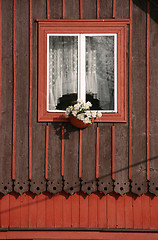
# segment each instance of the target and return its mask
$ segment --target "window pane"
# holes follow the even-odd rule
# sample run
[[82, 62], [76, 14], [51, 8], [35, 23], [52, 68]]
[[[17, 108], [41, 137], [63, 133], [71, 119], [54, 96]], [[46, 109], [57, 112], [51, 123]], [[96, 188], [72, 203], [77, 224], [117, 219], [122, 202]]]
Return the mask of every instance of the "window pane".
[[114, 110], [114, 36], [86, 36], [86, 101], [91, 101], [93, 105], [92, 109], [101, 110]]
[[56, 109], [61, 110], [65, 110], [67, 106], [68, 106], [74, 103], [77, 99], [77, 89], [78, 67], [78, 37], [76, 36], [49, 36], [49, 71], [48, 69], [49, 80], [48, 93], [49, 91], [48, 107], [48, 111], [54, 110]]

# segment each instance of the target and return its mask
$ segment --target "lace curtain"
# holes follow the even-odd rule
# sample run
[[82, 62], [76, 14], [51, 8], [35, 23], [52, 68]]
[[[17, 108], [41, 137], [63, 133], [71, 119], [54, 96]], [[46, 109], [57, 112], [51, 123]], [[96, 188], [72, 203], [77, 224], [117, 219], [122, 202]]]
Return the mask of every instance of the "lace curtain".
[[[114, 53], [114, 36], [94, 36], [92, 37], [86, 36], [86, 94], [99, 101], [99, 109], [108, 110], [113, 110], [114, 106]], [[64, 95], [77, 94], [78, 68], [78, 36], [51, 36], [49, 39], [49, 110], [55, 110], [60, 100]]]

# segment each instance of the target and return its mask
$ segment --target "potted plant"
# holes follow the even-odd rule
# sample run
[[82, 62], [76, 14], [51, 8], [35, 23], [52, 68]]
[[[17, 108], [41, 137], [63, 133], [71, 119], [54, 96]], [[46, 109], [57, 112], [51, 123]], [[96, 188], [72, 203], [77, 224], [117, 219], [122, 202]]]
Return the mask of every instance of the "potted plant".
[[97, 111], [90, 111], [90, 107], [92, 107], [92, 105], [89, 101], [85, 103], [84, 104], [83, 100], [79, 99], [76, 104], [75, 103], [73, 107], [72, 105], [66, 108], [66, 113], [64, 114], [68, 117], [69, 117], [71, 124], [77, 127], [78, 128], [85, 128], [91, 125], [96, 118], [100, 118], [102, 115], [102, 113]]

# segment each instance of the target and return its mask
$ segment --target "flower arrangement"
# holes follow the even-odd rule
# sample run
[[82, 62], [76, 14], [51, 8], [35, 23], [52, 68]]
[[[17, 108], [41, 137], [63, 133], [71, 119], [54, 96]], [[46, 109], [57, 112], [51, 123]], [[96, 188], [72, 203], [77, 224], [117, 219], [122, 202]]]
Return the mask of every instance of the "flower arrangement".
[[102, 115], [102, 113], [97, 111], [90, 111], [90, 107], [92, 107], [92, 105], [89, 101], [85, 103], [84, 104], [83, 100], [79, 99], [78, 101], [77, 99], [77, 103], [73, 106], [68, 106], [70, 107], [66, 108], [66, 112], [65, 115], [68, 116], [73, 117], [80, 121], [81, 121], [85, 124], [90, 125], [94, 120], [95, 119], [100, 118]]

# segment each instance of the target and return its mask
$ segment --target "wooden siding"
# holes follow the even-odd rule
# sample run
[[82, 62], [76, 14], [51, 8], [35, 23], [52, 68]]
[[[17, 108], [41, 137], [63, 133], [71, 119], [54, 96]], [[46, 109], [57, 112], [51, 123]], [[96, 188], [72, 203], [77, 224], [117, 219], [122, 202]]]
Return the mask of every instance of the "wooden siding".
[[[130, 0], [44, 0], [0, 0], [0, 42], [1, 46], [0, 55], [0, 165], [0, 228], [7, 228], [68, 228], [100, 228], [158, 229], [158, 177], [157, 165], [158, 149], [157, 105], [158, 47], [157, 39], [158, 35], [158, 8], [148, 1]], [[127, 101], [128, 119], [127, 123], [96, 123], [84, 130], [79, 130], [67, 123], [38, 123], [37, 118], [38, 80], [38, 24], [35, 19], [52, 19], [129, 19], [127, 35]]]

